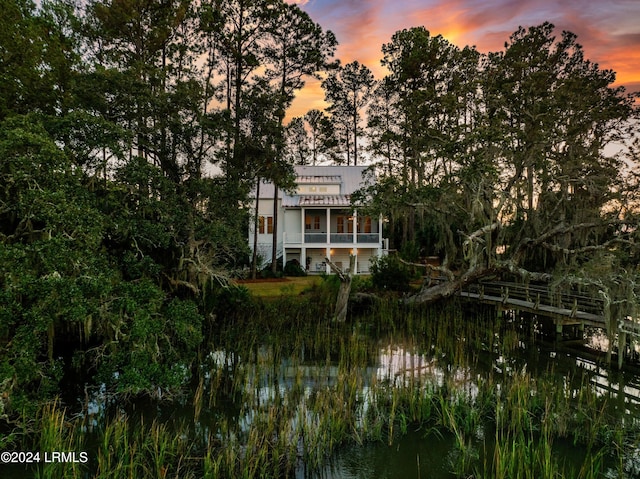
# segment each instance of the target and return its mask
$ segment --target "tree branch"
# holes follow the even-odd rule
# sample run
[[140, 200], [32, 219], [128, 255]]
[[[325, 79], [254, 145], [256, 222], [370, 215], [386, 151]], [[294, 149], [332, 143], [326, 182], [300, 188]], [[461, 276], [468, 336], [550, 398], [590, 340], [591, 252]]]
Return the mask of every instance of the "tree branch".
[[427, 264], [410, 262], [403, 259], [398, 256], [398, 259], [400, 262], [409, 266], [420, 267], [424, 267], [427, 271], [431, 272], [435, 271], [444, 274], [451, 281], [453, 281], [455, 277], [454, 273], [448, 268], [444, 266], [435, 266]]

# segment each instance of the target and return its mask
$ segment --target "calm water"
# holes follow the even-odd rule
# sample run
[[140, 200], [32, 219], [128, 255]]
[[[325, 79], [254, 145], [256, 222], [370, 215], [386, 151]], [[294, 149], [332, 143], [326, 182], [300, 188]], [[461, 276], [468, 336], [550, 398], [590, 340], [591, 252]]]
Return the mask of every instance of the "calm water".
[[[87, 417], [88, 432], [98, 440], [100, 423], [117, 413], [147, 423], [156, 418], [196, 443], [205, 444], [213, 436], [224, 442], [227, 438], [220, 428], [223, 423], [232, 428], [238, 437], [250, 430], [260, 408], [278, 401], [299, 401], [293, 421], [294, 427], [307, 420], [311, 428], [315, 419], [309, 414], [299, 413], [318, 391], [336, 387], [338, 381], [352, 380], [359, 384], [363, 415], [374, 401], [370, 392], [375, 386], [396, 387], [448, 386], [474, 398], [481, 382], [489, 380], [499, 384], [516, 373], [556, 378], [559, 386], [578, 393], [581, 388], [590, 387], [609, 400], [608, 409], [635, 422], [640, 416], [640, 378], [635, 371], [611, 372], [599, 362], [597, 347], [602, 340], [597, 332], [588, 331], [586, 342], [560, 343], [546, 342], [528, 326], [513, 321], [479, 318], [470, 313], [453, 318], [403, 318], [402, 322], [381, 326], [367, 318], [344, 325], [327, 325], [267, 331], [238, 328], [219, 331], [191, 389], [206, 398], [200, 408], [194, 408], [194, 399], [189, 394], [171, 402], [149, 399], [123, 404], [109, 400], [104, 387], [94, 386], [87, 389], [89, 395], [65, 400]], [[453, 434], [408, 424], [405, 434], [397, 434], [392, 439], [338, 447], [319, 469], [312, 470], [300, 461], [295, 473], [296, 479], [415, 478], [451, 478], [457, 452]], [[565, 464], [578, 470], [584, 459], [584, 450], [568, 441], [556, 440], [553, 453]], [[480, 464], [491, 459], [492, 431], [478, 428], [471, 443]], [[640, 474], [640, 451], [624, 457], [627, 478]], [[0, 477], [31, 477], [34, 471], [0, 466]], [[607, 477], [618, 477], [613, 467]]]

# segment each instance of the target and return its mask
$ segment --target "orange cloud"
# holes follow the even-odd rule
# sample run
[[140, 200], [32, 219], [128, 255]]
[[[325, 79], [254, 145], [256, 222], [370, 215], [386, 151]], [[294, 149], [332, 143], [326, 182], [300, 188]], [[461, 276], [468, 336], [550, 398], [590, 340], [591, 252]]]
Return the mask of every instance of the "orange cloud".
[[[416, 26], [424, 26], [434, 35], [442, 34], [446, 39], [460, 47], [475, 45], [480, 52], [500, 51], [513, 32], [520, 26], [527, 27], [549, 21], [557, 27], [559, 36], [562, 30], [572, 31], [578, 35], [577, 41], [584, 46], [585, 57], [605, 68], [617, 71], [617, 83], [626, 86], [629, 91], [637, 91], [640, 80], [640, 2], [625, 0], [609, 0], [605, 3], [588, 0], [573, 0], [567, 3], [554, 0], [299, 0], [287, 0], [301, 6], [324, 28], [334, 31], [340, 43], [336, 56], [346, 63], [356, 60], [368, 66], [379, 79], [387, 72], [380, 66], [381, 46], [390, 41], [395, 31]], [[323, 105], [324, 95], [318, 82], [311, 82], [298, 96], [290, 112], [291, 117]]]
[[327, 105], [324, 99], [324, 92], [321, 86], [321, 80], [312, 79], [306, 83], [305, 87], [298, 93], [287, 113], [285, 120], [286, 123], [293, 118], [302, 116], [310, 110], [313, 109], [324, 110]]

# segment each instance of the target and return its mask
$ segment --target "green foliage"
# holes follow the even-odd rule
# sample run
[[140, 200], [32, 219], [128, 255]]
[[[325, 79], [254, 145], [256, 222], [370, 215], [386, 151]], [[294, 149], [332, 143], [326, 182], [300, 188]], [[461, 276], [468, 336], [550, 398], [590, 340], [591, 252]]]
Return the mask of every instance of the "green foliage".
[[408, 241], [402, 245], [402, 247], [399, 252], [401, 257], [405, 260], [411, 262], [416, 262], [419, 258], [420, 254], [420, 250], [419, 246], [416, 242], [412, 241]]
[[[240, 267], [248, 251], [246, 241], [248, 184], [259, 161], [264, 174], [286, 178], [287, 165], [277, 163], [285, 111], [307, 75], [317, 75], [334, 51], [336, 41], [297, 7], [281, 2], [275, 11], [265, 1], [242, 6], [243, 31], [234, 30], [235, 5], [224, 2], [213, 12], [205, 7], [201, 25], [192, 2], [89, 2], [85, 17], [77, 17], [72, 2], [54, 0], [38, 4], [21, 0], [6, 3], [0, 25], [0, 79], [0, 353], [0, 408], [13, 418], [59, 393], [61, 375], [79, 368], [88, 380], [104, 381], [112, 391], [135, 394], [174, 390], [184, 384], [203, 337], [203, 312], [227, 314], [230, 306], [253, 304], [245, 290], [211, 286], [225, 283], [228, 269]], [[217, 59], [224, 57], [238, 67], [228, 86], [228, 110], [211, 108], [222, 91], [212, 87], [218, 70]], [[232, 52], [243, 34], [260, 25], [256, 41]], [[212, 178], [205, 175], [208, 163], [217, 162], [227, 176]], [[251, 73], [259, 67], [258, 57], [269, 63], [261, 79]], [[204, 70], [194, 61], [205, 56], [210, 59]], [[248, 136], [243, 121], [256, 126]], [[285, 19], [290, 28], [280, 28]]]
[[[353, 196], [355, 201], [388, 218], [387, 233], [393, 249], [402, 250], [407, 243], [416, 242], [422, 256], [438, 254], [449, 269], [462, 273], [479, 268], [520, 267], [539, 272], [570, 266], [575, 270], [591, 253], [600, 250], [631, 256], [637, 255], [637, 246], [628, 240], [637, 223], [635, 208], [638, 188], [608, 143], [637, 137], [637, 109], [623, 88], [614, 86], [615, 74], [587, 60], [573, 33], [559, 32], [551, 23], [519, 29], [510, 37], [503, 51], [482, 55], [471, 46], [461, 49], [421, 27], [398, 31], [383, 48], [383, 63], [390, 72], [375, 89], [369, 110], [371, 151], [381, 160], [375, 168], [380, 177], [373, 188]], [[628, 223], [621, 225], [620, 220], [626, 213]]]
[[195, 351], [202, 341], [202, 318], [193, 302], [175, 299], [165, 304], [164, 300], [165, 294], [161, 289], [148, 280], [137, 282], [121, 282], [114, 288], [112, 300], [103, 323], [103, 333], [108, 339], [92, 359], [98, 368], [98, 379], [119, 392], [136, 394], [164, 389], [171, 391], [183, 385], [190, 375], [190, 364], [194, 357]]
[[373, 281], [371, 276], [356, 275], [352, 277], [351, 289], [352, 293], [362, 292], [369, 291], [373, 288]]
[[217, 287], [212, 292], [207, 303], [206, 310], [211, 311], [223, 318], [236, 317], [241, 317], [245, 307], [252, 308], [253, 300], [249, 291], [245, 286], [229, 286], [227, 287]]
[[293, 276], [297, 277], [302, 276], [306, 276], [306, 271], [303, 269], [298, 261], [294, 259], [295, 260], [288, 260], [284, 268], [284, 274], [287, 276]]
[[407, 292], [410, 288], [410, 282], [412, 278], [412, 274], [411, 270], [406, 264], [402, 263], [398, 257], [394, 255], [388, 255], [376, 258], [372, 262], [370, 268], [371, 276], [371, 280], [374, 287], [380, 290]]
[[[223, 278], [247, 256], [248, 188], [258, 175], [290, 187], [289, 165], [283, 161], [283, 118], [304, 78], [327, 68], [337, 42], [296, 6], [281, 2], [214, 2], [211, 6], [179, 1], [153, 2], [90, 1], [84, 17], [76, 17], [72, 1], [4, 1], [0, 27], [0, 305], [0, 418], [27, 415], [58, 394], [63, 374], [84, 373], [89, 381], [102, 381], [114, 392], [145, 395], [176, 391], [186, 383], [204, 337], [205, 317], [242, 321], [256, 313], [288, 311], [299, 321], [311, 321], [311, 299], [288, 298], [266, 306], [254, 301], [246, 289], [227, 287]], [[462, 248], [465, 236], [493, 221], [505, 222], [502, 228], [475, 238], [480, 258], [489, 265], [496, 244], [536, 244], [538, 251], [515, 258], [526, 266], [559, 266], [565, 277], [582, 269], [583, 278], [606, 273], [620, 289], [614, 299], [635, 305], [634, 276], [617, 281], [616, 268], [636, 273], [637, 253], [626, 254], [638, 222], [627, 208], [634, 198], [620, 179], [618, 160], [602, 154], [607, 142], [625, 134], [619, 126], [631, 116], [632, 106], [612, 84], [614, 75], [585, 60], [572, 34], [553, 37], [553, 26], [546, 24], [514, 33], [503, 52], [482, 57], [472, 48], [460, 49], [420, 27], [397, 33], [383, 50], [390, 75], [377, 89], [370, 113], [372, 153], [385, 157], [385, 175], [373, 188], [353, 197], [371, 214], [383, 214], [389, 219], [388, 230], [407, 260], [438, 252], [453, 266], [463, 265]], [[312, 159], [336, 146], [356, 163], [363, 122], [361, 116], [373, 93], [371, 73], [355, 61], [325, 77], [333, 124], [319, 111], [305, 116], [315, 142]], [[412, 272], [395, 257], [382, 257], [373, 264], [371, 280], [354, 279], [353, 288], [407, 291]], [[309, 295], [323, 309], [333, 302], [340, 282], [332, 275]], [[603, 245], [619, 259], [606, 268], [588, 253]], [[544, 244], [535, 240], [557, 224], [590, 225], [547, 237]], [[212, 161], [224, 173], [219, 177], [206, 177]], [[286, 265], [286, 274], [301, 274], [300, 266]], [[616, 227], [624, 216], [634, 228]]]
[[374, 78], [372, 73], [368, 68], [357, 61], [353, 61], [331, 72], [327, 78], [323, 80], [322, 86], [325, 91], [325, 99], [329, 104], [328, 111], [331, 115], [330, 119], [333, 139], [338, 150], [330, 153], [334, 160], [339, 163], [346, 161], [347, 165], [358, 165], [358, 137], [363, 133], [360, 125], [363, 110], [370, 100], [370, 96], [374, 83]]
[[202, 329], [203, 318], [195, 304], [191, 301], [187, 301], [174, 298], [164, 309], [163, 315], [172, 329], [174, 338], [173, 342], [179, 353], [179, 357], [186, 358], [191, 357], [193, 352], [199, 347], [203, 340]]

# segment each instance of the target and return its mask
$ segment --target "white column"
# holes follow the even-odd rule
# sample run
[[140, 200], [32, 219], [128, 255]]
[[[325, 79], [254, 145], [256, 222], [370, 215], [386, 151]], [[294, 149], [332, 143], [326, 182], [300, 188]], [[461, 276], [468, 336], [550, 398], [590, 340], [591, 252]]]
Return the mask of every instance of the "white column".
[[330, 219], [330, 208], [327, 208], [326, 211], [326, 227], [327, 231], [326, 236], [326, 242], [328, 246], [330, 243], [330, 229], [331, 231], [330, 224], [331, 226]]
[[355, 257], [354, 270], [351, 274], [357, 274], [358, 270], [358, 251], [357, 246], [358, 246], [357, 242], [358, 238], [358, 221], [357, 210], [354, 210], [353, 217], [353, 227], [352, 225], [353, 233], [353, 254]]
[[[331, 248], [330, 244], [331, 224], [331, 217], [330, 208], [326, 208], [326, 231], [327, 229], [326, 236], [326, 257], [332, 260], [330, 252]], [[331, 273], [330, 266], [326, 263], [325, 270], [326, 275]]]
[[[326, 253], [325, 257], [333, 261], [333, 257], [332, 259], [330, 253], [330, 248], [328, 245], [326, 248], [325, 254]], [[328, 263], [326, 263], [325, 268], [325, 272], [326, 274], [330, 274], [331, 273], [331, 269]]]
[[286, 232], [283, 232], [283, 240], [282, 244], [283, 250], [282, 254], [283, 262], [282, 264], [283, 270], [284, 273], [284, 268], [286, 264], [286, 247], [285, 243], [286, 239]]
[[301, 208], [301, 243], [305, 243], [305, 238], [306, 218], [306, 213], [304, 208]]
[[382, 235], [383, 227], [383, 219], [381, 214], [379, 217], [379, 224], [378, 228], [379, 230], [378, 235], [379, 239], [378, 242], [378, 256], [382, 256], [383, 252], [383, 239]]
[[352, 241], [354, 245], [354, 249], [355, 249], [357, 242], [357, 236], [358, 232], [357, 227], [357, 211], [354, 211], [352, 219], [353, 240]]

